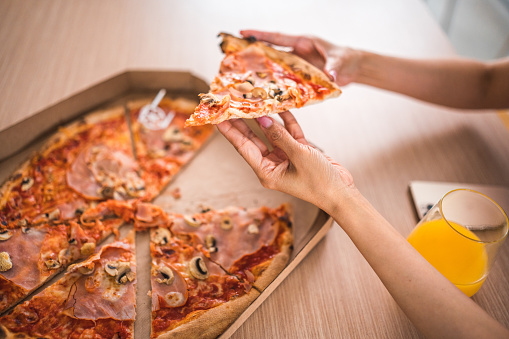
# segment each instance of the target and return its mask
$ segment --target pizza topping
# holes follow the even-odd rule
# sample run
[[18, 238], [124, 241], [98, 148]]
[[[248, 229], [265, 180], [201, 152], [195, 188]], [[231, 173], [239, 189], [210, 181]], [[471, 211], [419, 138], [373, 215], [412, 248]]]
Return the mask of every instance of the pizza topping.
[[194, 227], [198, 227], [202, 224], [194, 217], [190, 216], [184, 216], [184, 221], [190, 226]]
[[192, 276], [198, 279], [202, 280], [206, 279], [209, 275], [209, 273], [206, 265], [202, 257], [197, 256], [192, 259], [189, 264], [189, 269]]
[[21, 182], [21, 189], [22, 191], [26, 191], [32, 187], [34, 183], [34, 179], [31, 177], [24, 177]]
[[175, 270], [171, 267], [161, 262], [157, 268], [152, 274], [152, 311], [158, 310], [163, 307], [178, 307], [182, 306], [186, 303], [188, 296], [188, 287], [186, 282], [179, 272]]
[[51, 211], [52, 212], [46, 213], [46, 215], [47, 219], [51, 221], [54, 220], [56, 220], [60, 218], [60, 210], [57, 208]]
[[152, 234], [152, 241], [157, 245], [166, 245], [171, 237], [171, 232], [166, 228], [158, 227]]
[[178, 307], [184, 305], [186, 301], [185, 296], [180, 292], [169, 292], [164, 298], [165, 302], [167, 303], [169, 307]]
[[205, 238], [205, 244], [209, 252], [212, 253], [217, 252], [216, 241], [216, 239], [212, 234], [208, 234]]
[[124, 200], [134, 197], [139, 197], [144, 195], [145, 184], [137, 172], [138, 166], [133, 158], [121, 150], [112, 149], [103, 145], [99, 145], [88, 148], [80, 153], [67, 172], [67, 182], [70, 187], [88, 199], [109, 199]]
[[170, 285], [174, 282], [175, 278], [173, 272], [170, 267], [165, 266], [163, 266], [158, 269], [158, 274], [162, 275], [162, 279], [161, 277], [156, 278], [156, 282], [163, 284]]
[[232, 218], [228, 215], [224, 215], [221, 220], [220, 227], [224, 230], [228, 230], [232, 229], [233, 225]]
[[78, 272], [83, 275], [91, 275], [95, 270], [95, 264], [92, 260], [91, 262], [83, 264], [78, 267]]
[[253, 223], [248, 226], [247, 231], [250, 234], [259, 234], [259, 229], [257, 225]]
[[218, 97], [211, 93], [207, 93], [205, 94], [200, 94], [201, 99], [201, 103], [208, 104], [206, 105], [213, 106], [219, 104], [221, 101]]
[[61, 265], [59, 261], [55, 259], [50, 259], [52, 258], [45, 260], [44, 263], [46, 266], [48, 270], [50, 270], [57, 269], [61, 267]]
[[267, 93], [264, 88], [259, 87], [255, 87], [251, 92], [251, 93], [254, 98], [260, 98], [263, 100], [265, 100], [267, 97]]
[[81, 247], [80, 252], [83, 257], [87, 257], [91, 255], [95, 250], [96, 246], [95, 243], [89, 242], [87, 242]]
[[0, 231], [0, 241], [5, 241], [11, 238], [12, 236], [12, 232], [6, 229]]
[[178, 126], [169, 126], [165, 131], [162, 137], [162, 138], [164, 142], [180, 142], [184, 140], [185, 136], [182, 132]]
[[119, 284], [125, 284], [134, 280], [136, 274], [131, 270], [129, 262], [117, 261], [108, 261], [105, 266], [104, 269], [110, 276], [115, 277], [115, 281]]
[[1, 252], [0, 255], [0, 272], [5, 272], [11, 269], [13, 265], [10, 257], [9, 253], [5, 252]]

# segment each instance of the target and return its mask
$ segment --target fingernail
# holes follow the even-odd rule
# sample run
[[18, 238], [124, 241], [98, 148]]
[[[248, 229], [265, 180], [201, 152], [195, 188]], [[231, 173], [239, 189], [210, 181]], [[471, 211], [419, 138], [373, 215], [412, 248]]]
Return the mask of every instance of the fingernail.
[[337, 77], [337, 72], [334, 70], [330, 70], [329, 73], [332, 78], [332, 80], [334, 80], [335, 81]]
[[264, 116], [256, 119], [261, 126], [266, 129], [272, 126], [273, 122], [271, 118]]

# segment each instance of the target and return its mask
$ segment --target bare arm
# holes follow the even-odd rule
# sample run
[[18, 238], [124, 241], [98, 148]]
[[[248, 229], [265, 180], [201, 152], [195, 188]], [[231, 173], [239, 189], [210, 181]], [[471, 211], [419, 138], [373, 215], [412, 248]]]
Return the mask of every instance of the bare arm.
[[379, 277], [398, 304], [413, 323], [425, 335], [431, 337], [459, 337], [463, 338], [494, 337], [509, 337], [509, 331], [496, 321], [438, 272], [376, 211], [355, 187], [353, 179], [349, 171], [308, 144], [298, 123], [290, 112], [281, 113], [285, 125], [284, 127], [266, 116], [258, 119], [263, 131], [274, 148], [271, 152], [242, 120], [226, 121], [218, 125], [218, 129], [233, 145], [249, 164], [265, 187], [285, 192], [312, 203], [323, 209], [331, 215], [348, 235]]
[[291, 47], [294, 53], [302, 57], [322, 69], [334, 79], [338, 85], [342, 86], [352, 82], [361, 83], [410, 96], [425, 101], [441, 105], [458, 108], [473, 109], [487, 108], [496, 109], [509, 108], [509, 58], [487, 63], [466, 59], [422, 60], [391, 57], [335, 45], [322, 39], [314, 37], [283, 35], [283, 34], [248, 30], [240, 33], [245, 36], [253, 36], [261, 40], [278, 45]]

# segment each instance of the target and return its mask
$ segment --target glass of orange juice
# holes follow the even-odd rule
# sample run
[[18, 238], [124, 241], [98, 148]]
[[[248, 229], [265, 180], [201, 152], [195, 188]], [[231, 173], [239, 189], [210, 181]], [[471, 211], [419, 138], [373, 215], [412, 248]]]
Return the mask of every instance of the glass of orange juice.
[[440, 272], [466, 294], [470, 297], [478, 291], [485, 280], [493, 263], [499, 248], [507, 236], [508, 232], [508, 220], [507, 216], [500, 206], [488, 197], [478, 192], [467, 189], [456, 189], [445, 194], [439, 202], [433, 206], [417, 225], [408, 237], [409, 243], [415, 248]]

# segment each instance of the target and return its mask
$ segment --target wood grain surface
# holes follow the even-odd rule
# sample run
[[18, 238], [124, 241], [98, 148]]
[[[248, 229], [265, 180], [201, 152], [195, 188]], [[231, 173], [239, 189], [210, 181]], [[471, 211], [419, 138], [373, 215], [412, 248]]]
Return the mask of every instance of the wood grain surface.
[[[421, 0], [371, 0], [259, 1], [255, 2], [221, 1], [120, 1], [84, 0], [68, 1], [2, 0], [0, 7], [0, 131], [47, 107], [127, 69], [188, 70], [207, 81], [212, 80], [222, 58], [215, 35], [221, 31], [236, 33], [243, 27], [296, 34], [313, 34], [340, 44], [392, 55], [422, 58], [455, 57], [453, 48]], [[495, 112], [465, 112], [443, 108], [361, 85], [348, 85], [339, 99], [294, 111], [307, 137], [351, 171], [361, 192], [402, 235], [407, 236], [417, 221], [408, 190], [410, 180], [446, 181], [509, 186], [509, 133]], [[411, 338], [421, 336], [398, 307], [372, 270], [339, 226], [335, 224], [326, 237], [234, 334], [234, 338], [279, 338], [350, 337]], [[509, 326], [509, 246], [506, 241], [485, 285], [472, 299], [503, 324]], [[0, 140], [0, 147], [6, 147], [8, 140]]]

